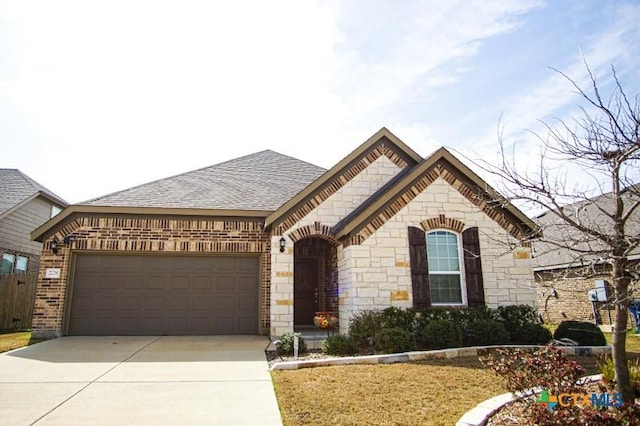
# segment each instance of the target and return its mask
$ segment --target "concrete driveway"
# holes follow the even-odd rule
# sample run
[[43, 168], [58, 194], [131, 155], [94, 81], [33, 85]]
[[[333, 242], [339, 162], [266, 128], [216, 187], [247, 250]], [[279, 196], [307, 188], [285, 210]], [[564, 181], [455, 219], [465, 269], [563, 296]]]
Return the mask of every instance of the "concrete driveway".
[[0, 355], [0, 425], [212, 425], [281, 425], [281, 420], [264, 352], [269, 340], [259, 336], [167, 336], [161, 337], [65, 337], [44, 342]]

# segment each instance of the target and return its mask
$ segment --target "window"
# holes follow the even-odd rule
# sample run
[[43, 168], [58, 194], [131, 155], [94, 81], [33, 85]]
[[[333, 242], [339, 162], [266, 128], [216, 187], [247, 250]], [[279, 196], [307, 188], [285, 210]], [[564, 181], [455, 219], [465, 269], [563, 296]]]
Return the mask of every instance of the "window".
[[13, 272], [14, 264], [15, 264], [16, 256], [12, 254], [5, 253], [4, 255], [3, 253], [2, 265], [0, 273], [5, 274], [9, 274]]
[[457, 234], [447, 231], [434, 231], [426, 234], [427, 255], [430, 289], [431, 302], [434, 304], [464, 304], [462, 286], [463, 282], [459, 238]]
[[420, 309], [434, 305], [461, 305], [466, 304], [471, 307], [484, 306], [485, 302], [479, 232], [478, 227], [469, 227], [460, 234], [445, 230], [435, 230], [426, 232], [422, 229], [414, 226], [408, 226], [408, 236], [413, 306]]
[[51, 215], [50, 217], [52, 218], [58, 214], [62, 211], [62, 209], [55, 205], [51, 205]]
[[28, 262], [28, 257], [18, 255], [15, 267], [15, 272], [18, 273], [25, 273], [27, 272]]
[[3, 254], [1, 271], [0, 272], [1, 274], [22, 273], [26, 273], [28, 265], [28, 257], [12, 254], [6, 253]]

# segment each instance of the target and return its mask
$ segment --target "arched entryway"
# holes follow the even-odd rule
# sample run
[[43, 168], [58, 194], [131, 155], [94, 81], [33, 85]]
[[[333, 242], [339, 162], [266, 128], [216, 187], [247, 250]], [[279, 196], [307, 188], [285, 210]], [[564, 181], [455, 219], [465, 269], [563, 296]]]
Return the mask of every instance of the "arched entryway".
[[321, 237], [311, 236], [296, 241], [294, 245], [294, 329], [301, 329], [313, 327], [313, 315], [318, 311], [338, 312], [338, 282], [337, 259], [337, 245], [333, 242]]

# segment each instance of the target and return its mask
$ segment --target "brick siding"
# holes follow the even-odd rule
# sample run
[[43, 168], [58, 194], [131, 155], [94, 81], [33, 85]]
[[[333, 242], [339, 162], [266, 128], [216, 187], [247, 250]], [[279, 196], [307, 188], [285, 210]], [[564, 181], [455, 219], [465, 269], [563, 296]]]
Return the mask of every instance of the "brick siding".
[[[263, 222], [259, 220], [233, 220], [210, 218], [173, 218], [108, 216], [110, 217], [79, 217], [64, 226], [55, 234], [48, 237], [44, 245], [43, 254], [41, 258], [32, 329], [36, 335], [49, 336], [60, 336], [64, 331], [64, 316], [71, 263], [71, 253], [94, 252], [102, 253], [117, 252], [121, 254], [134, 253], [189, 253], [260, 254], [260, 328], [263, 333], [268, 333], [269, 328], [270, 292], [270, 235], [263, 230]], [[61, 268], [61, 275], [59, 279], [45, 278], [46, 268]], [[54, 255], [49, 245], [54, 238], [58, 241], [58, 253]], [[62, 242], [68, 234], [74, 239], [67, 245]]]

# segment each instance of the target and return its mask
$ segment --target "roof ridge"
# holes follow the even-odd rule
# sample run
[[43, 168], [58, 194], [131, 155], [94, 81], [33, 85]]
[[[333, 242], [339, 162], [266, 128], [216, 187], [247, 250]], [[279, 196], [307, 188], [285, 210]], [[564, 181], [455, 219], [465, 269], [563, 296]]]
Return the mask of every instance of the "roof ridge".
[[69, 204], [68, 202], [51, 190], [29, 176], [20, 170], [16, 168], [17, 169], [4, 169], [7, 170], [12, 170], [16, 171], [21, 178], [31, 186], [35, 189], [35, 192], [39, 192], [55, 200], [64, 204]]
[[83, 201], [77, 204], [85, 204], [92, 203], [111, 196], [133, 190], [149, 185], [166, 181], [191, 174], [207, 170], [216, 167], [224, 166], [226, 164], [240, 161], [265, 153], [272, 153], [298, 161], [318, 168], [324, 170], [322, 167], [309, 163], [303, 160], [268, 149], [259, 151], [233, 158], [206, 166], [191, 170], [173, 175], [149, 181], [130, 187], [109, 193]]

